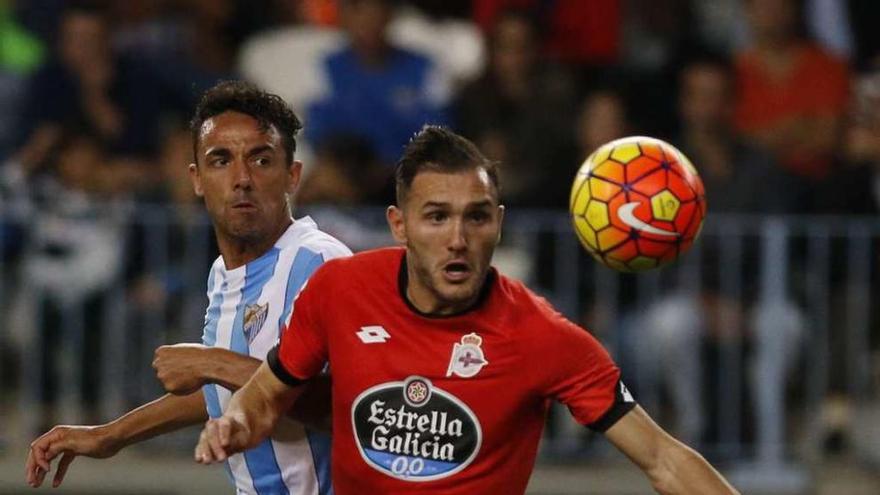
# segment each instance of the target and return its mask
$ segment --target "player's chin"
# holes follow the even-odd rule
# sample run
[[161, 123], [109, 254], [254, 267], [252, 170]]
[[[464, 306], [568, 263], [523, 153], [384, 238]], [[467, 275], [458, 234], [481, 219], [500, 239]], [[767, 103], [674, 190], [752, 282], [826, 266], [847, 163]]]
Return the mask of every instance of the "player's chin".
[[261, 225], [260, 217], [243, 216], [243, 218], [233, 218], [228, 223], [228, 229], [230, 234], [239, 239], [254, 241], [262, 239], [265, 234], [266, 229]]
[[477, 293], [479, 288], [472, 276], [471, 279], [462, 281], [450, 282], [444, 280], [440, 285], [443, 298], [450, 302], [457, 303], [471, 301]]

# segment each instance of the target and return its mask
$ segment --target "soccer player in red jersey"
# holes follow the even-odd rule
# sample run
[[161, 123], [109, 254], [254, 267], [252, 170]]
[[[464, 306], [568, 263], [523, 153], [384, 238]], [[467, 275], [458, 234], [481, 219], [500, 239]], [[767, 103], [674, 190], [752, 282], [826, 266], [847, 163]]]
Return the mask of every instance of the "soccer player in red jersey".
[[333, 481], [337, 495], [386, 494], [518, 494], [526, 490], [550, 400], [562, 401], [581, 424], [601, 432], [647, 474], [656, 490], [662, 493], [727, 494], [737, 492], [697, 453], [668, 435], [633, 401], [609, 355], [588, 332], [565, 319], [546, 302], [517, 281], [506, 278], [489, 265], [500, 236], [504, 207], [500, 204], [497, 170], [471, 142], [443, 128], [425, 127], [407, 146], [397, 168], [397, 206], [388, 207], [387, 217], [393, 236], [403, 247], [374, 250], [326, 263], [314, 274], [296, 300], [294, 313], [278, 344], [249, 383], [234, 395], [223, 417], [207, 422], [194, 453], [197, 462], [214, 463], [258, 443], [300, 394], [302, 384], [318, 374], [328, 361], [332, 369]]

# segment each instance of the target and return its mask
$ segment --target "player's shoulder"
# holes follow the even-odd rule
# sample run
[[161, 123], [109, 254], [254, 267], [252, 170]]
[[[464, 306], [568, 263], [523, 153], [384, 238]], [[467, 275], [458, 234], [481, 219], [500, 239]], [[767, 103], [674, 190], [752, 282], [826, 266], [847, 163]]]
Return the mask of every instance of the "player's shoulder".
[[495, 274], [496, 296], [499, 299], [494, 306], [498, 308], [503, 308], [502, 312], [506, 314], [514, 321], [529, 321], [530, 325], [522, 325], [525, 327], [534, 328], [536, 323], [550, 323], [558, 314], [550, 303], [527, 287], [522, 281], [505, 276], [496, 270]]
[[327, 290], [332, 290], [341, 301], [343, 294], [352, 293], [362, 293], [365, 289], [373, 292], [385, 290], [397, 280], [397, 276], [404, 249], [400, 248], [382, 248], [357, 253], [351, 256], [333, 258], [320, 265], [312, 276], [309, 282], [310, 286], [323, 287]]
[[209, 270], [208, 275], [207, 286], [207, 290], [209, 294], [213, 291], [215, 287], [215, 283], [218, 277], [218, 274], [222, 273], [225, 269], [225, 264], [222, 256], [218, 256], [212, 264]]
[[546, 332], [559, 330], [568, 331], [574, 324], [563, 315], [544, 297], [536, 293], [519, 280], [508, 277], [497, 272], [497, 297], [501, 298], [496, 307], [504, 308], [512, 321], [517, 322], [516, 326], [524, 332], [540, 336], [546, 336]]
[[552, 311], [554, 310], [548, 301], [530, 289], [521, 281], [504, 275], [496, 271], [497, 285], [500, 296], [504, 298], [509, 307], [515, 308], [519, 311], [530, 313], [537, 310], [541, 313]]
[[510, 308], [506, 320], [516, 331], [516, 339], [524, 353], [528, 355], [545, 352], [553, 353], [565, 348], [581, 346], [587, 340], [591, 349], [599, 348], [590, 333], [586, 328], [570, 320], [555, 308], [550, 301], [528, 288], [523, 282], [503, 276], [498, 276], [498, 297], [503, 298], [496, 307]]
[[319, 229], [317, 224], [310, 217], [306, 216], [295, 221], [276, 244], [276, 247], [283, 251], [289, 250], [298, 254], [302, 251], [305, 255], [310, 253], [315, 257], [324, 261], [340, 257], [351, 256], [351, 250], [343, 243], [331, 235]]
[[392, 247], [388, 247], [363, 251], [348, 257], [335, 259], [327, 262], [325, 270], [329, 270], [333, 272], [342, 272], [347, 277], [356, 277], [366, 275], [374, 278], [378, 274], [393, 274], [395, 278], [404, 253], [404, 248]]

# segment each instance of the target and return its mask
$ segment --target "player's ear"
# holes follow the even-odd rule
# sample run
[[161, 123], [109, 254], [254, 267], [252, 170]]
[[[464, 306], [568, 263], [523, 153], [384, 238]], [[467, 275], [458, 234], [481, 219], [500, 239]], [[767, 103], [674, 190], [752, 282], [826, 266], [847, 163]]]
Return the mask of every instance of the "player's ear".
[[505, 209], [504, 205], [497, 205], [498, 217], [498, 233], [496, 243], [500, 243], [502, 234]]
[[406, 244], [406, 231], [403, 212], [399, 207], [392, 205], [386, 209], [386, 216], [392, 235], [397, 243], [402, 244]]
[[197, 164], [191, 163], [188, 168], [190, 177], [193, 187], [195, 194], [199, 197], [203, 197], [203, 190]]
[[288, 186], [287, 193], [292, 195], [295, 194], [301, 180], [303, 163], [295, 159], [288, 167], [288, 175], [290, 180]]

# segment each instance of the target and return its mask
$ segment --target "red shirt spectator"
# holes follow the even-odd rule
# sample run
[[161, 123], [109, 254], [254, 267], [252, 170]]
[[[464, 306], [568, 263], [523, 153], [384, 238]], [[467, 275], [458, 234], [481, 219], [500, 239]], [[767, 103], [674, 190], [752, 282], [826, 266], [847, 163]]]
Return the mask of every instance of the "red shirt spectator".
[[[825, 118], [835, 120], [841, 117], [846, 108], [849, 83], [846, 64], [816, 46], [807, 45], [797, 49], [791, 68], [786, 71], [768, 67], [755, 52], [745, 52], [735, 61], [738, 78], [739, 99], [736, 111], [736, 122], [739, 129], [747, 134], [758, 133], [802, 119], [808, 120]], [[809, 153], [802, 145], [793, 143], [789, 149], [776, 149], [781, 164], [793, 172], [815, 178], [822, 178], [828, 171], [830, 157]]]
[[522, 10], [532, 13], [544, 32], [544, 48], [548, 56], [565, 62], [595, 64], [609, 64], [617, 60], [620, 37], [621, 11], [619, 0], [559, 0], [552, 2], [537, 0], [473, 0], [473, 19], [486, 31], [490, 31], [495, 24], [497, 18], [503, 11], [511, 9]]
[[735, 116], [736, 127], [748, 138], [772, 152], [781, 166], [803, 177], [813, 180], [822, 179], [830, 170], [833, 153], [838, 145], [839, 126], [846, 107], [849, 79], [846, 65], [801, 35], [798, 20], [801, 14], [794, 0], [751, 0], [746, 3], [747, 13], [755, 44], [737, 57], [735, 66], [738, 98]]

